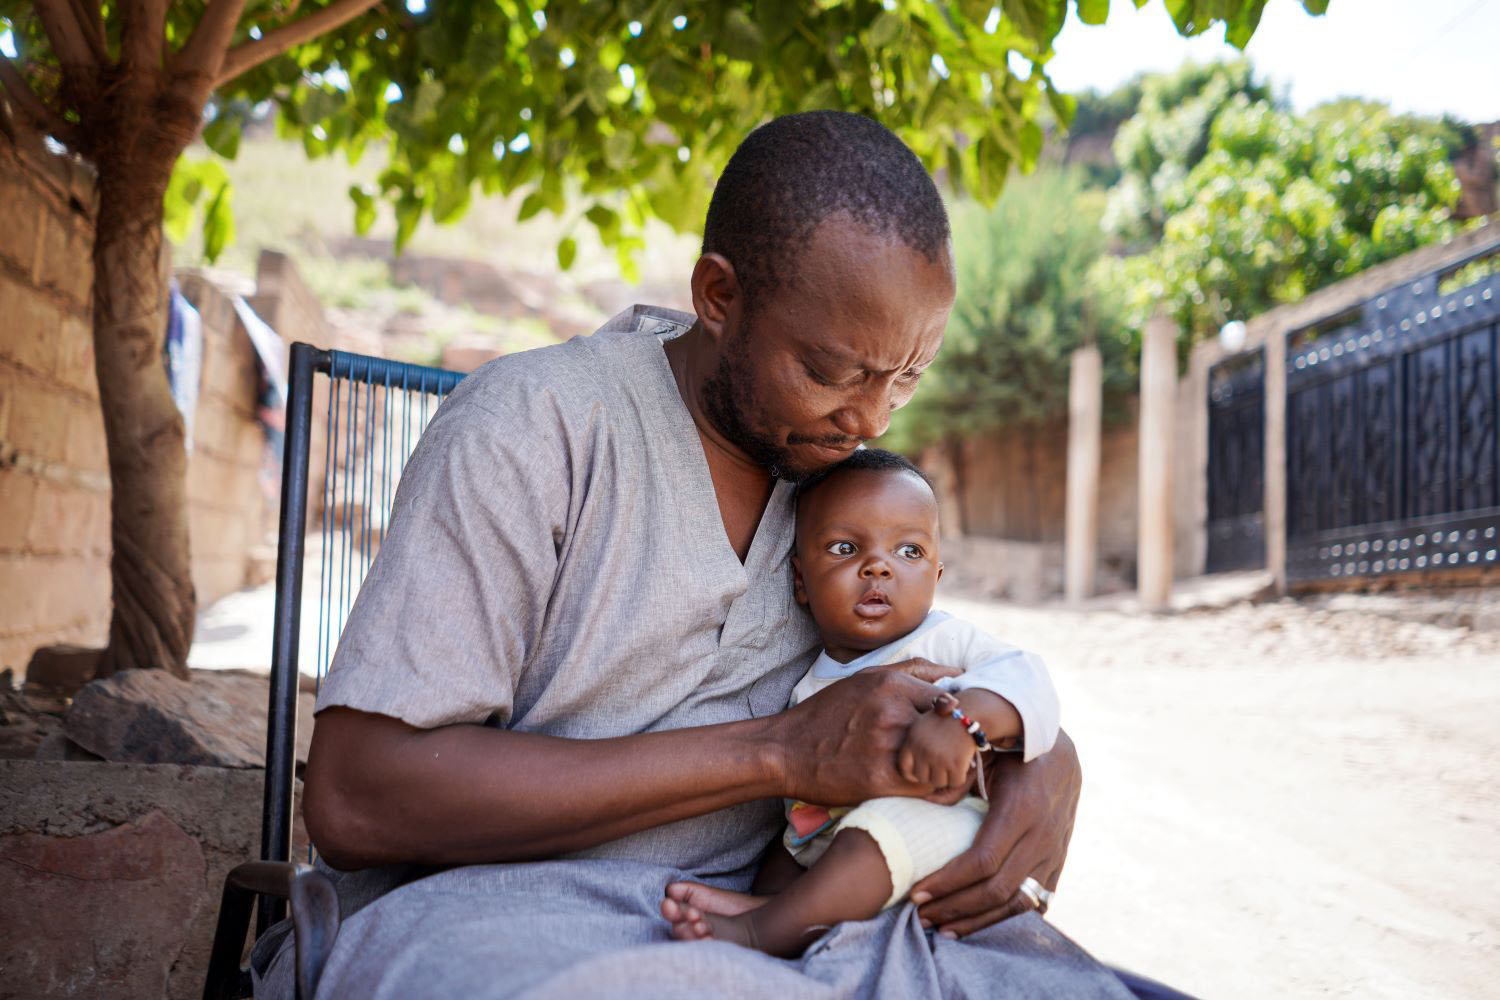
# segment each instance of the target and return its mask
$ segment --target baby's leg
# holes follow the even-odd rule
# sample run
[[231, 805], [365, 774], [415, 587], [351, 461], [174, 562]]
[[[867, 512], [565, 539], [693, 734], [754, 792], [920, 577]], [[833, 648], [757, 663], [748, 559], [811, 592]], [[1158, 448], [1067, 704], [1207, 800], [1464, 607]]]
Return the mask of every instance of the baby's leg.
[[796, 956], [829, 927], [842, 921], [870, 919], [880, 912], [892, 894], [892, 882], [883, 853], [869, 833], [859, 828], [840, 831], [822, 858], [782, 892], [768, 899], [763, 905], [736, 915], [702, 914], [713, 938], [732, 941], [783, 957]]

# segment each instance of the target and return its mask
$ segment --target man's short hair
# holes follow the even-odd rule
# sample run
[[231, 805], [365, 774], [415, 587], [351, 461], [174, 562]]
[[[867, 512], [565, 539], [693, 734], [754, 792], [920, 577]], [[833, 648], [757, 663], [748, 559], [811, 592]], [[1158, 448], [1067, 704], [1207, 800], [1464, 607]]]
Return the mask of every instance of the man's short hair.
[[705, 222], [703, 253], [719, 253], [730, 261], [744, 291], [747, 311], [753, 311], [757, 298], [773, 292], [788, 279], [797, 254], [823, 220], [840, 211], [877, 234], [893, 238], [935, 263], [946, 253], [950, 237], [949, 220], [938, 189], [914, 153], [888, 128], [862, 115], [838, 111], [813, 111], [776, 118], [752, 131], [738, 147], [717, 182]]
[[797, 507], [818, 488], [835, 476], [852, 471], [901, 471], [915, 474], [936, 494], [932, 481], [919, 467], [905, 457], [893, 452], [876, 448], [862, 448], [855, 451], [843, 460], [813, 474], [797, 484], [794, 500]]

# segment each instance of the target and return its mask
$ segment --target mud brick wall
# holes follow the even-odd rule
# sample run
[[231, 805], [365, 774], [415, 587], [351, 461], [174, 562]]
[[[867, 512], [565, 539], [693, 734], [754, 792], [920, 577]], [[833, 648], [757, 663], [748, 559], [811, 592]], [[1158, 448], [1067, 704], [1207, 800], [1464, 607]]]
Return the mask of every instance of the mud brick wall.
[[95, 642], [105, 638], [109, 614], [109, 481], [102, 421], [98, 403], [90, 322], [94, 196], [92, 175], [74, 163], [37, 154], [24, 156], [0, 139], [0, 666], [23, 667], [33, 647], [58, 641]]
[[179, 287], [201, 315], [204, 340], [203, 363], [193, 430], [194, 442], [188, 469], [189, 528], [194, 584], [201, 607], [258, 579], [251, 579], [251, 564], [255, 549], [265, 546], [274, 528], [273, 514], [279, 502], [278, 483], [265, 464], [266, 437], [256, 415], [259, 376], [254, 349], [239, 322], [230, 297], [203, 275], [187, 272], [178, 274]]
[[[34, 648], [55, 643], [102, 644], [107, 637], [110, 608], [109, 558], [110, 486], [90, 323], [94, 197], [93, 175], [74, 162], [41, 153], [21, 153], [0, 138], [0, 665], [22, 674]], [[254, 416], [256, 381], [252, 349], [225, 294], [199, 275], [183, 274], [183, 289], [204, 315], [205, 348], [188, 488], [194, 580], [201, 606], [244, 585], [267, 561], [260, 552], [276, 503], [260, 483], [264, 438]]]

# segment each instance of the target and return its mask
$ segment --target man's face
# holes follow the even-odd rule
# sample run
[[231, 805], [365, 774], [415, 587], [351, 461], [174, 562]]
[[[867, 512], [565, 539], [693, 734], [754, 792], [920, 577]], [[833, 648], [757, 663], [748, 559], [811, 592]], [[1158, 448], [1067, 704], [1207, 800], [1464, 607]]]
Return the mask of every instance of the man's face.
[[930, 610], [942, 566], [938, 561], [937, 504], [931, 489], [919, 476], [905, 470], [852, 470], [832, 475], [798, 506], [796, 533], [796, 599], [810, 610], [830, 656], [845, 662], [906, 635], [921, 624]]
[[936, 356], [955, 293], [949, 260], [930, 261], [921, 253], [838, 215], [822, 222], [796, 261], [792, 278], [756, 301], [747, 323], [726, 326], [720, 338], [718, 365], [705, 384], [705, 409], [719, 431], [754, 460], [788, 479], [801, 479], [844, 458], [861, 443], [884, 433], [892, 411], [909, 400], [923, 371]]

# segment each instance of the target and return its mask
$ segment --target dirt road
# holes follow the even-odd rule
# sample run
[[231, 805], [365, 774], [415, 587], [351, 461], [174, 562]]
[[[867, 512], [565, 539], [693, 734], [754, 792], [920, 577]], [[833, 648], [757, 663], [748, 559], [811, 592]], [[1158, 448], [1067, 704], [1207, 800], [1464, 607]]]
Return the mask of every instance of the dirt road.
[[1500, 727], [1500, 634], [1402, 621], [1364, 610], [1319, 610], [1288, 601], [1158, 617], [1096, 611], [1086, 613], [946, 599], [943, 606], [1047, 657], [1062, 695], [1064, 725], [1080, 748], [1086, 783], [1068, 866], [1051, 911], [1053, 922], [1101, 958], [1205, 997], [1333, 996], [1431, 998], [1500, 996]]

